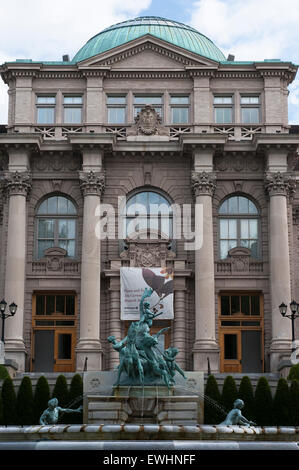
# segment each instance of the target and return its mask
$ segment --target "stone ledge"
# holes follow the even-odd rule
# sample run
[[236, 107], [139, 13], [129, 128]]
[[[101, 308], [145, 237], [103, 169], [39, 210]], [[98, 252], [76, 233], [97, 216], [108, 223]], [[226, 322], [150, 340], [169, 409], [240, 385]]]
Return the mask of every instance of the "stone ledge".
[[169, 440], [173, 439], [181, 441], [188, 440], [239, 441], [237, 442], [256, 441], [273, 442], [280, 441], [299, 442], [299, 427], [271, 427], [206, 425], [189, 426], [179, 425], [175, 426], [169, 425], [143, 424], [107, 425], [62, 425], [35, 426], [0, 426], [0, 442], [40, 441], [41, 440], [69, 441], [73, 440], [80, 441], [120, 441], [129, 439], [137, 441], [158, 440]]

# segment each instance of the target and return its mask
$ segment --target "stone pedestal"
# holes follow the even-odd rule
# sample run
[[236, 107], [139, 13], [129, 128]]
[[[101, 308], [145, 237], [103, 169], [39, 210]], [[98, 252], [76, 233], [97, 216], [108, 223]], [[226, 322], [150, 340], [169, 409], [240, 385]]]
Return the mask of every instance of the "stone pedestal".
[[113, 384], [116, 380], [117, 372], [86, 372], [83, 379], [84, 383], [84, 412], [83, 419], [86, 424], [140, 424], [144, 423], [166, 425], [195, 425], [203, 422], [204, 416], [204, 374], [200, 372], [186, 372], [187, 380], [178, 376], [176, 385], [170, 389], [163, 385], [141, 386], [122, 386], [114, 387]]

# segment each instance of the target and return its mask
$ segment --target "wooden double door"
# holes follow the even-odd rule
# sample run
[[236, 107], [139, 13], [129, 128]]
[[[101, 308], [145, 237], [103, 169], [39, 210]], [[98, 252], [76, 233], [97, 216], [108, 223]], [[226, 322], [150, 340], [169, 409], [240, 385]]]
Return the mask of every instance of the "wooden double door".
[[247, 329], [224, 329], [220, 331], [221, 359], [221, 372], [241, 373], [262, 372], [263, 368], [262, 339], [262, 334], [261, 330]]
[[35, 372], [73, 372], [75, 369], [75, 349], [76, 333], [75, 328], [60, 328], [50, 329], [42, 328], [42, 329], [33, 329], [33, 338], [31, 366], [31, 370]]

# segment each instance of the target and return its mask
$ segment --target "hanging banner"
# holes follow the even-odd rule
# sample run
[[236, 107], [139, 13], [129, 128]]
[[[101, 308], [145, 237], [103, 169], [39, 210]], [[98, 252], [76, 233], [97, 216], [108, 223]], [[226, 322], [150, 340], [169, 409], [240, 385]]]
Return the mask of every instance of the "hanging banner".
[[121, 291], [121, 320], [139, 320], [140, 316], [139, 311], [140, 300], [146, 288], [154, 290], [151, 296], [144, 300], [149, 303], [153, 313], [162, 313], [157, 319], [171, 319], [174, 317], [173, 306], [173, 268], [138, 268], [124, 267], [120, 269]]

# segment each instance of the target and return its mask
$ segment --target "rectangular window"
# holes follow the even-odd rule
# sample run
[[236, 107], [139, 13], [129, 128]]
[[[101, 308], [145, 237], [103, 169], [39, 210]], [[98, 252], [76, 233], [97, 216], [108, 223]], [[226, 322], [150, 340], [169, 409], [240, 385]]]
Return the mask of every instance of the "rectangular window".
[[189, 109], [190, 105], [189, 101], [189, 95], [181, 96], [177, 95], [173, 95], [170, 97], [171, 117], [171, 123], [174, 124], [184, 124], [189, 123]]
[[107, 120], [109, 124], [125, 124], [126, 122], [126, 95], [107, 95]]
[[233, 97], [231, 96], [214, 96], [214, 117], [215, 123], [220, 124], [229, 124], [233, 122]]
[[220, 298], [221, 316], [241, 315], [252, 316], [261, 316], [260, 301], [260, 295], [256, 294], [230, 294], [222, 294]]
[[63, 102], [64, 110], [64, 123], [67, 124], [81, 124], [82, 122], [82, 113], [83, 97], [78, 95], [74, 96], [64, 96]]
[[47, 315], [45, 316], [54, 315], [64, 315], [71, 316], [75, 315], [75, 295], [67, 294], [36, 294], [36, 308], [35, 315], [41, 316]]
[[249, 123], [247, 124], [255, 123], [259, 123], [260, 121], [260, 97], [258, 96], [241, 96], [241, 117], [242, 123]]
[[163, 100], [162, 95], [135, 95], [134, 98], [134, 119], [140, 111], [147, 105], [151, 105], [160, 116], [162, 119], [163, 115]]
[[37, 114], [37, 123], [40, 124], [54, 124], [55, 122], [55, 109], [56, 99], [54, 95], [50, 96], [44, 96], [40, 95], [42, 96], [37, 96], [36, 100]]

